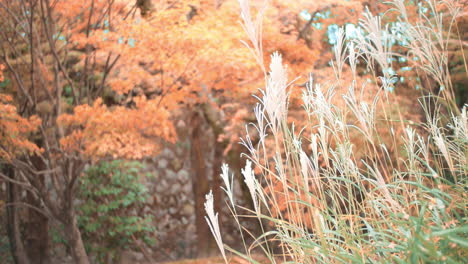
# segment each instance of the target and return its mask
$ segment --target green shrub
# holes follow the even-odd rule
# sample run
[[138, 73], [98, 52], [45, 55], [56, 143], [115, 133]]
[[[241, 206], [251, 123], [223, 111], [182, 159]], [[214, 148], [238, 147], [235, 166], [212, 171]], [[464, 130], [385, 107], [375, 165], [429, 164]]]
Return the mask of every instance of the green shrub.
[[152, 216], [143, 214], [143, 209], [147, 203], [148, 192], [145, 186], [139, 182], [139, 177], [145, 177], [140, 170], [144, 167], [141, 163], [117, 160], [110, 162], [103, 162], [89, 168], [81, 179], [79, 197], [80, 201], [78, 223], [88, 251], [95, 254], [98, 261], [104, 263], [117, 262], [123, 249], [137, 249], [135, 239], [141, 240], [150, 246], [154, 243], [151, 237], [155, 229], [151, 224]]

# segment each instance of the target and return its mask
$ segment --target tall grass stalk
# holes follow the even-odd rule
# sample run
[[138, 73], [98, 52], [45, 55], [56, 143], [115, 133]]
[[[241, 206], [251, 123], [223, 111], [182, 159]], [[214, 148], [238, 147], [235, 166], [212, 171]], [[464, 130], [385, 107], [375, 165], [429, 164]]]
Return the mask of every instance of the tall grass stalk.
[[[257, 124], [247, 124], [245, 137], [241, 140], [246, 149], [247, 164], [242, 173], [253, 203], [250, 213], [260, 223], [260, 234], [256, 234], [241, 225], [243, 215], [239, 215], [226, 165], [222, 175], [230, 209], [239, 226], [245, 246], [245, 252], [241, 253], [223, 244], [216, 217], [211, 207], [207, 206], [211, 229], [224, 256], [225, 249], [242, 256], [254, 264], [252, 252], [257, 249], [265, 254], [271, 262], [314, 263], [462, 263], [468, 259], [467, 216], [468, 126], [467, 104], [461, 109], [456, 108], [453, 87], [448, 69], [447, 43], [454, 20], [444, 27], [442, 14], [437, 7], [446, 5], [450, 15], [456, 17], [460, 10], [450, 1], [426, 1], [434, 15], [430, 17], [421, 14], [416, 22], [410, 22], [403, 0], [389, 2], [405, 26], [399, 33], [404, 34], [408, 42], [408, 54], [418, 56], [422, 61], [420, 68], [442, 87], [437, 95], [429, 93], [419, 101], [427, 121], [405, 120], [392, 91], [394, 74], [384, 70], [391, 67], [389, 57], [394, 56], [388, 43], [392, 33], [382, 25], [381, 18], [366, 11], [360, 25], [365, 32], [349, 42], [340, 30], [338, 46], [333, 49], [335, 60], [332, 64], [336, 78], [324, 84], [316, 83], [311, 77], [302, 95], [304, 116], [308, 118], [306, 124], [298, 130], [288, 119], [288, 78], [279, 53], [274, 53], [271, 58], [270, 71], [265, 73], [266, 85], [254, 110]], [[239, 0], [244, 27], [249, 37], [252, 52], [263, 69], [261, 41], [261, 18], [252, 23], [248, 0]], [[359, 59], [363, 60], [373, 73], [380, 86], [373, 90], [358, 75], [356, 69]], [[342, 78], [347, 68], [354, 79], [346, 84]], [[257, 131], [259, 142], [253, 145], [250, 126]], [[254, 242], [249, 246], [245, 245], [247, 236], [252, 236]], [[347, 87], [347, 93], [339, 95], [335, 91]], [[364, 92], [373, 94], [370, 100], [363, 97]], [[392, 113], [393, 107], [397, 108], [397, 121]], [[344, 104], [335, 103], [340, 96]], [[382, 69], [381, 74], [376, 69], [376, 64]], [[208, 204], [213, 200], [209, 195]]]

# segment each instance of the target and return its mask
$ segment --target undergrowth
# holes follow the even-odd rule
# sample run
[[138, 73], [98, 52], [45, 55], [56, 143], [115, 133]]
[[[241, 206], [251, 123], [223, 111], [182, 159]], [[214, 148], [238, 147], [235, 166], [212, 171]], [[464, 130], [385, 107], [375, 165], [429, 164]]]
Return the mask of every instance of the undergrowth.
[[79, 197], [82, 203], [80, 207], [78, 221], [88, 251], [95, 255], [96, 259], [99, 263], [119, 262], [123, 249], [140, 250], [137, 243], [142, 243], [153, 246], [154, 242], [151, 237], [156, 230], [152, 225], [152, 215], [144, 213], [144, 207], [148, 205], [149, 194], [147, 188], [140, 181], [143, 165], [138, 162], [116, 160], [111, 162], [102, 162], [89, 168], [81, 179]]
[[[227, 165], [223, 166], [222, 178], [229, 207], [238, 225], [243, 238], [254, 237], [254, 242], [248, 245], [244, 238], [245, 252], [239, 252], [224, 244], [217, 214], [213, 210], [213, 195], [208, 193], [206, 206], [208, 224], [227, 263], [226, 250], [243, 257], [252, 263], [256, 263], [251, 254], [254, 250], [261, 250], [272, 263], [284, 262], [301, 263], [466, 263], [468, 256], [467, 199], [468, 147], [468, 121], [467, 104], [461, 109], [456, 106], [454, 87], [451, 82], [447, 52], [448, 43], [453, 41], [455, 21], [461, 10], [456, 1], [426, 1], [433, 16], [421, 14], [415, 19], [408, 18], [404, 0], [394, 0], [389, 3], [389, 12], [398, 12], [398, 21], [403, 25], [397, 33], [406, 40], [406, 53], [397, 56], [419, 56], [418, 73], [431, 80], [439, 89], [433, 90], [427, 87], [417, 104], [408, 107], [420, 107], [424, 115], [422, 120], [408, 120], [393, 95], [396, 75], [388, 70], [390, 58], [396, 55], [388, 45], [393, 32], [382, 26], [381, 17], [366, 12], [360, 22], [363, 32], [353, 39], [346, 39], [342, 30], [338, 31], [338, 41], [333, 50], [336, 59], [331, 63], [336, 74], [324, 83], [316, 83], [311, 77], [303, 93], [303, 114], [308, 119], [304, 127], [296, 127], [288, 117], [290, 85], [280, 54], [274, 53], [271, 57], [270, 71], [265, 73], [265, 88], [258, 97], [259, 102], [253, 111], [257, 121], [247, 125], [247, 133], [241, 142], [246, 148], [246, 167], [241, 171], [253, 202], [253, 208], [248, 209], [237, 206], [233, 185], [233, 176]], [[248, 0], [239, 0], [243, 25], [250, 41], [249, 47], [259, 63], [263, 64], [261, 42], [261, 14], [253, 21]], [[356, 72], [357, 65], [364, 65], [369, 68], [377, 88], [373, 90]], [[242, 217], [255, 217], [262, 231], [258, 235], [240, 224]], [[352, 74], [353, 79], [350, 83], [343, 80], [343, 74]], [[372, 100], [363, 100], [362, 92], [372, 93]], [[337, 95], [334, 91], [346, 88], [346, 93]], [[344, 104], [335, 104], [337, 96]], [[361, 139], [357, 145], [355, 137]]]

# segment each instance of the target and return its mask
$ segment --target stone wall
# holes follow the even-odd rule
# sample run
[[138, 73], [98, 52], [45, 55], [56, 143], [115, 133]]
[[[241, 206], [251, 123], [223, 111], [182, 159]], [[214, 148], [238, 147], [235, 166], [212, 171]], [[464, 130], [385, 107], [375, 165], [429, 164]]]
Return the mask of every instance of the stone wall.
[[[193, 186], [195, 177], [191, 162], [191, 148], [190, 131], [185, 122], [179, 120], [176, 127], [179, 139], [175, 144], [167, 143], [163, 150], [158, 156], [145, 160], [146, 172], [150, 173], [153, 177], [146, 178], [145, 183], [151, 195], [149, 201], [150, 205], [143, 211], [154, 216], [154, 224], [157, 230], [156, 237], [156, 244], [153, 249], [148, 249], [155, 261], [166, 261], [184, 258], [195, 258], [197, 254], [196, 249], [197, 243], [195, 215], [195, 199], [193, 191]], [[223, 206], [219, 216], [225, 241], [231, 245], [239, 244], [240, 238], [235, 221], [231, 218], [228, 206]], [[213, 134], [206, 123], [202, 126], [205, 132], [203, 137], [205, 161], [207, 178], [211, 185], [213, 178], [213, 171], [214, 141]], [[238, 201], [242, 200], [242, 192], [239, 181], [234, 181]], [[139, 253], [131, 253], [134, 261], [141, 261], [143, 256]], [[216, 247], [212, 253], [218, 254]], [[250, 223], [250, 228], [256, 225]], [[224, 205], [224, 201], [220, 204]]]

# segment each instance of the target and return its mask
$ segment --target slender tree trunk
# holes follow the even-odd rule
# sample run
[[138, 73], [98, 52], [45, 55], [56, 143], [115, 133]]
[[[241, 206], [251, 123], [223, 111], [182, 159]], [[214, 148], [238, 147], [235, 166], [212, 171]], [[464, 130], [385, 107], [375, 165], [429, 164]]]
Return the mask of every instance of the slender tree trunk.
[[213, 239], [205, 218], [204, 204], [205, 200], [205, 196], [209, 191], [209, 186], [207, 174], [208, 172], [205, 163], [205, 159], [207, 150], [205, 148], [204, 139], [206, 135], [203, 130], [203, 116], [197, 112], [191, 117], [191, 125], [192, 129], [191, 138], [192, 143], [191, 152], [191, 161], [193, 173], [192, 174], [192, 185], [195, 202], [195, 215], [197, 242], [197, 257], [205, 257], [209, 255], [210, 249], [210, 245]]
[[[27, 212], [28, 217], [25, 221], [25, 233], [24, 238], [27, 254], [30, 260], [34, 260], [34, 264], [45, 264], [50, 263], [49, 256], [49, 239], [48, 232], [49, 228], [48, 223], [48, 218], [36, 210], [28, 207]], [[43, 208], [40, 200], [30, 192], [28, 192], [26, 198], [26, 202], [31, 205], [38, 208]], [[44, 170], [45, 167], [42, 161], [37, 157], [32, 157], [33, 162], [35, 163], [38, 170]], [[38, 175], [40, 181], [44, 183], [44, 175]]]
[[[30, 262], [26, 253], [21, 237], [19, 226], [20, 220], [18, 213], [18, 209], [16, 203], [20, 202], [19, 201], [19, 193], [22, 189], [14, 183], [8, 182], [7, 185], [7, 202], [6, 211], [7, 215], [6, 220], [6, 224], [10, 246], [11, 252], [13, 257], [14, 263], [19, 264], [29, 264]], [[15, 176], [14, 171], [9, 165], [5, 170], [5, 174], [9, 176], [13, 180], [15, 180]]]
[[211, 129], [213, 133], [213, 138], [211, 139], [213, 143], [214, 150], [214, 154], [212, 162], [212, 176], [211, 189], [213, 193], [214, 199], [214, 210], [219, 213], [221, 222], [223, 218], [223, 214], [221, 208], [223, 204], [222, 193], [221, 184], [222, 186], [222, 180], [220, 176], [221, 172], [221, 167], [224, 160], [224, 151], [227, 146], [228, 142], [227, 140], [221, 141], [218, 140], [220, 135], [224, 132], [225, 123], [222, 111], [209, 103], [202, 104], [203, 115]]
[[88, 264], [90, 263], [87, 255], [78, 225], [76, 215], [74, 209], [69, 209], [67, 213], [67, 221], [63, 222], [65, 229], [66, 234], [71, 250], [72, 256], [76, 264]]
[[[49, 250], [48, 222], [48, 218], [42, 214], [31, 208], [27, 208], [27, 219], [25, 219], [25, 228], [24, 239], [26, 247], [26, 252], [29, 258], [29, 259], [33, 259], [35, 264], [45, 264], [50, 263], [48, 254]], [[28, 191], [26, 198], [27, 203], [38, 208], [42, 208], [40, 200]]]

